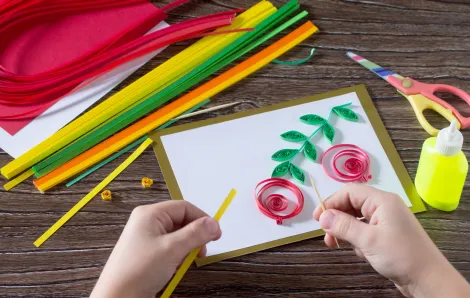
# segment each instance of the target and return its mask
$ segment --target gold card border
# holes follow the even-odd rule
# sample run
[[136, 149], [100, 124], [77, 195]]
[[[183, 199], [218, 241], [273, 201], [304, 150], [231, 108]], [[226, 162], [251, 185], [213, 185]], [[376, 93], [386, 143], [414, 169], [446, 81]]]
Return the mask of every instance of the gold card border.
[[[415, 213], [427, 211], [417, 192], [415, 187], [394, 145], [366, 89], [365, 85], [357, 85], [330, 92], [295, 100], [290, 100], [282, 103], [214, 118], [173, 127], [158, 131], [150, 135], [154, 142], [153, 147], [169, 190], [171, 196], [173, 200], [182, 200], [183, 197], [179, 187], [167, 155], [161, 141], [162, 136], [168, 135], [197, 128], [220, 123], [285, 108], [355, 92], [356, 93], [367, 116], [380, 142], [392, 165], [409, 199], [412, 204], [411, 211]], [[313, 231], [280, 239], [257, 245], [203, 258], [196, 259], [197, 266], [200, 266], [227, 259], [232, 258], [283, 245], [324, 235], [324, 231], [320, 230]]]

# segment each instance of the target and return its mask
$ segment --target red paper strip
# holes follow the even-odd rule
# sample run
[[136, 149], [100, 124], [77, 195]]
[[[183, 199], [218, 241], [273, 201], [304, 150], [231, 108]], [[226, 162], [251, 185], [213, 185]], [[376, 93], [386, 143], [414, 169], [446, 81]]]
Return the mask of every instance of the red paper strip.
[[[114, 1], [114, 5], [111, 1], [95, 1], [106, 5], [106, 9], [98, 9], [94, 7], [88, 7], [93, 1], [85, 1], [79, 13], [52, 16], [55, 12], [52, 5], [65, 5], [56, 1], [25, 1], [11, 0], [3, 3], [0, 7], [0, 73], [9, 75], [16, 74], [22, 76], [35, 75], [56, 69], [73, 62], [86, 60], [87, 54], [94, 54], [127, 42], [141, 36], [161, 21], [162, 11], [147, 1]], [[10, 120], [0, 120], [0, 126], [13, 135], [60, 99], [59, 97], [43, 106], [28, 108], [34, 113], [25, 113], [30, 116], [24, 119]], [[49, 21], [38, 22], [27, 13], [28, 9], [34, 12], [42, 10], [46, 18], [50, 18]], [[0, 105], [1, 113], [7, 115], [18, 114], [17, 109], [11, 110], [10, 106]], [[21, 17], [26, 17], [26, 22], [21, 25]], [[5, 86], [1, 85], [0, 90], [3, 92]], [[4, 95], [0, 93], [0, 98], [5, 99]], [[63, 1], [70, 5], [71, 1]], [[133, 3], [128, 5], [124, 3]]]
[[[304, 198], [300, 189], [294, 184], [284, 179], [278, 178], [272, 178], [261, 181], [255, 188], [255, 199], [259, 209], [266, 216], [276, 220], [277, 225], [282, 225], [283, 220], [291, 218], [297, 215], [302, 211], [304, 204]], [[279, 189], [287, 190], [297, 199], [297, 203], [294, 209], [289, 213], [284, 212], [289, 206], [290, 202], [284, 194], [278, 193]]]
[[[56, 90], [68, 89], [69, 86], [74, 86], [86, 79], [113, 68], [116, 66], [168, 44], [192, 37], [206, 31], [230, 24], [235, 14], [231, 14], [203, 18], [186, 21], [157, 31], [100, 55], [91, 58], [87, 61], [74, 66], [67, 69], [69, 72], [60, 71], [52, 76], [44, 76], [43, 80], [37, 81], [38, 77], [28, 79], [35, 82], [21, 84], [22, 87], [20, 91], [19, 85], [2, 86], [2, 81], [0, 85], [2, 89], [1, 94], [8, 94], [13, 96], [8, 99], [0, 99], [1, 104], [15, 105], [20, 106], [41, 103], [49, 100], [48, 93], [56, 92]], [[18, 92], [22, 92], [22, 96], [30, 96], [25, 98], [20, 96]], [[13, 102], [11, 98], [17, 99]]]
[[3, 41], [0, 46], [0, 125], [12, 135], [63, 97], [90, 82], [94, 78], [126, 62], [175, 42], [199, 36], [213, 29], [230, 24], [238, 10], [224, 12], [180, 23], [147, 35], [141, 36], [167, 16], [164, 12], [190, 0], [178, 0], [159, 10], [146, 0], [96, 1], [85, 0], [81, 1], [31, 0], [26, 1], [13, 0], [9, 4], [0, 3], [0, 35]]
[[373, 177], [369, 173], [370, 159], [367, 153], [358, 146], [350, 144], [340, 144], [329, 148], [322, 156], [322, 165], [326, 174], [331, 178], [337, 181], [346, 183], [353, 182], [360, 182], [365, 183]]

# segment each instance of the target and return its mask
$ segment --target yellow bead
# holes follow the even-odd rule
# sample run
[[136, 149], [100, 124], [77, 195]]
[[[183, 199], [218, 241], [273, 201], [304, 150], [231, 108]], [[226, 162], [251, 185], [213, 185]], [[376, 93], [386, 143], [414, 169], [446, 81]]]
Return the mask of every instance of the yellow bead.
[[143, 177], [145, 178], [142, 178], [142, 186], [145, 188], [150, 188], [153, 184], [153, 180], [147, 177]]
[[110, 190], [104, 190], [101, 194], [102, 199], [108, 201], [112, 200], [112, 194]]

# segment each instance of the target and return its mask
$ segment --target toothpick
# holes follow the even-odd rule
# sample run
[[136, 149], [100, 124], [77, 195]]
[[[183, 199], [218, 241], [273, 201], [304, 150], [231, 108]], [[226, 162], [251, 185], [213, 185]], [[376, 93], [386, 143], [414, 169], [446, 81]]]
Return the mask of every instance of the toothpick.
[[236, 105], [240, 103], [241, 102], [234, 102], [232, 103], [226, 104], [213, 107], [202, 110], [195, 112], [179, 116], [179, 117], [172, 119], [175, 120], [179, 120], [202, 114], [222, 109]]
[[[309, 172], [309, 175], [310, 181], [319, 200], [321, 207], [323, 211], [326, 211], [326, 209], [325, 207], [322, 199], [314, 182], [312, 175]], [[337, 246], [337, 248], [341, 248], [340, 247], [339, 243], [336, 237], [333, 237]]]

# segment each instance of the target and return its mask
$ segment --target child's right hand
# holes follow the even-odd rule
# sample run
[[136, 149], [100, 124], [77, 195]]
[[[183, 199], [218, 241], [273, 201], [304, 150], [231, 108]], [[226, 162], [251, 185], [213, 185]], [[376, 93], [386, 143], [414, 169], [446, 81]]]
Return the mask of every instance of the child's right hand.
[[[320, 206], [314, 211], [314, 218], [320, 221], [321, 228], [326, 232], [325, 243], [332, 248], [336, 246], [333, 236], [352, 244], [357, 255], [367, 260], [377, 272], [393, 281], [401, 292], [408, 297], [470, 297], [470, 287], [463, 277], [457, 272], [441, 253], [428, 236], [412, 213], [408, 209], [404, 203], [397, 195], [359, 184], [350, 184], [327, 199], [324, 204], [327, 210], [323, 212]], [[358, 220], [358, 218], [365, 217], [368, 223]]]

